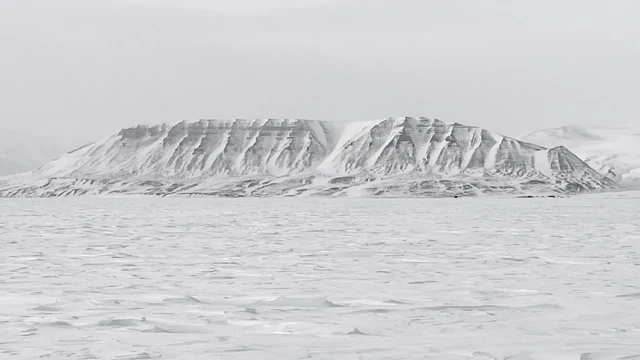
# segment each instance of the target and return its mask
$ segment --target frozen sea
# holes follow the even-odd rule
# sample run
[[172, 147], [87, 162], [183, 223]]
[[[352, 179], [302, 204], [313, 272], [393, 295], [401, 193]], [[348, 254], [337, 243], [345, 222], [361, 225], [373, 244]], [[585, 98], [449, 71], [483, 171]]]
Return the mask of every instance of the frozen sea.
[[577, 360], [640, 359], [640, 193], [629, 192], [556, 199], [474, 198], [459, 199], [230, 199], [120, 198], [0, 199], [0, 359], [513, 359], [572, 359]]

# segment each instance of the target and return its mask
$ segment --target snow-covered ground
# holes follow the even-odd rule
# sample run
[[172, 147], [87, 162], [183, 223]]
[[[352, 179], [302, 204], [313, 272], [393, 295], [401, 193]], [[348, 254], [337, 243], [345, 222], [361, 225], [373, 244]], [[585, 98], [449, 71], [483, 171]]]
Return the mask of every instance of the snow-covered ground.
[[5, 359], [356, 359], [637, 359], [640, 354], [640, 279], [640, 192], [624, 192], [555, 199], [472, 198], [456, 199], [230, 199], [128, 198], [0, 199], [0, 358]]

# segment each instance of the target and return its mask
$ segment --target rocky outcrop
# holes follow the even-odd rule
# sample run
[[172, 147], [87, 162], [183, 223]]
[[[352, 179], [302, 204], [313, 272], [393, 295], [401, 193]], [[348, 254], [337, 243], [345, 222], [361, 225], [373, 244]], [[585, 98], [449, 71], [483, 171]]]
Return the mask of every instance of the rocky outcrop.
[[182, 122], [173, 126], [140, 126], [124, 130], [108, 139], [77, 150], [33, 172], [0, 180], [0, 196], [55, 196], [119, 194], [250, 196], [345, 195], [376, 196], [429, 196], [476, 195], [485, 193], [576, 192], [603, 189], [612, 186], [612, 182], [591, 168], [565, 148], [548, 149], [506, 137], [475, 127], [422, 118], [401, 117], [374, 121], [341, 123], [303, 120], [202, 120], [194, 123]]

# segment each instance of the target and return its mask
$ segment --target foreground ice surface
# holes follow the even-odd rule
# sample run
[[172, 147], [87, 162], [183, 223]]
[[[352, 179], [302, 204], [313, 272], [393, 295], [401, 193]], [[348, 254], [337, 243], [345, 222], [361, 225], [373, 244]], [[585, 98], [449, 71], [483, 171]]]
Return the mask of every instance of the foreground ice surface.
[[640, 359], [640, 194], [618, 193], [559, 199], [464, 198], [460, 199], [184, 199], [128, 198], [0, 199], [0, 359], [24, 359], [354, 359]]

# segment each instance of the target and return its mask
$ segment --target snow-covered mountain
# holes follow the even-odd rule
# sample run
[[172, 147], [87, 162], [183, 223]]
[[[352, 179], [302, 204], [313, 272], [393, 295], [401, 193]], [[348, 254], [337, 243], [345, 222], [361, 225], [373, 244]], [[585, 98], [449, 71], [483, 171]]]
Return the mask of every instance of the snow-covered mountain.
[[68, 151], [60, 142], [48, 137], [32, 135], [4, 129], [0, 131], [0, 176], [3, 176], [32, 170], [49, 162]]
[[501, 136], [480, 128], [421, 118], [402, 117], [371, 121], [343, 123], [301, 120], [204, 120], [192, 123], [182, 122], [175, 125], [143, 126], [126, 129], [104, 140], [74, 151], [49, 164], [29, 173], [0, 179], [0, 196], [63, 196], [93, 194], [123, 194], [248, 196], [345, 195], [378, 196], [437, 196], [520, 193], [531, 192], [565, 193], [603, 189], [613, 186], [613, 182], [591, 168], [563, 146], [550, 149]]
[[567, 126], [558, 128], [538, 131], [522, 137], [523, 140], [550, 147], [563, 145], [583, 159], [593, 168], [601, 173], [606, 175], [625, 186], [630, 187], [640, 187], [640, 126], [622, 128], [588, 127]]

